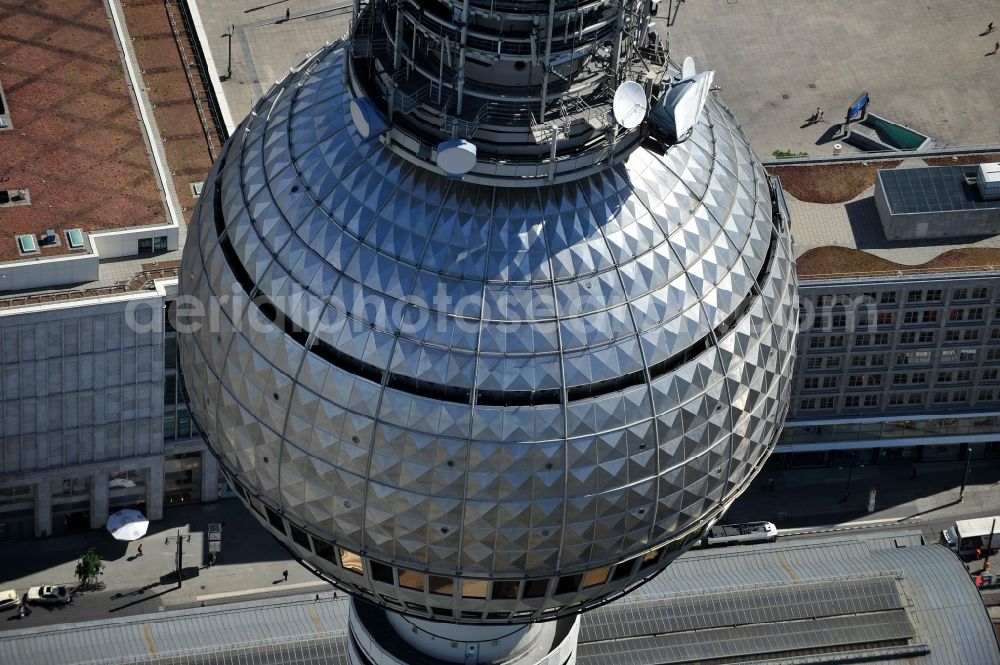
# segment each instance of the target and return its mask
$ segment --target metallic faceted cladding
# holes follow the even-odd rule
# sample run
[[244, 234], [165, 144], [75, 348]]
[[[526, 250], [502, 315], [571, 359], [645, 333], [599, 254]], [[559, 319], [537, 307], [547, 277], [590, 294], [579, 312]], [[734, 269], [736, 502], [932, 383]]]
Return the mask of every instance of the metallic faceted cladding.
[[728, 110], [712, 97], [690, 140], [664, 150], [645, 146], [594, 176], [549, 187], [495, 187], [445, 179], [360, 136], [350, 118], [350, 96], [342, 83], [343, 47], [338, 42], [318, 52], [271, 90], [229, 140], [206, 185], [189, 230], [181, 277], [182, 293], [222, 304], [219, 321], [181, 339], [181, 360], [192, 407], [211, 445], [262, 521], [303, 560], [375, 602], [426, 616], [473, 623], [546, 619], [606, 601], [660, 571], [743, 490], [772, 448], [787, 406], [796, 324], [796, 288], [787, 222], [773, 213], [769, 180]]

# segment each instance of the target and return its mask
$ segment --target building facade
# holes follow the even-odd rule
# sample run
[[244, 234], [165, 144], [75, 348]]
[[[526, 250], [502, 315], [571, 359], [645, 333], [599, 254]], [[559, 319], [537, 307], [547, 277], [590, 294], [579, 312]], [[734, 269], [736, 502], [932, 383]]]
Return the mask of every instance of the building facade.
[[800, 333], [788, 420], [776, 450], [789, 466], [812, 466], [838, 463], [845, 457], [861, 463], [963, 459], [969, 450], [974, 458], [1000, 456], [1000, 328], [1000, 281], [990, 272], [829, 280], [806, 280], [801, 283]]

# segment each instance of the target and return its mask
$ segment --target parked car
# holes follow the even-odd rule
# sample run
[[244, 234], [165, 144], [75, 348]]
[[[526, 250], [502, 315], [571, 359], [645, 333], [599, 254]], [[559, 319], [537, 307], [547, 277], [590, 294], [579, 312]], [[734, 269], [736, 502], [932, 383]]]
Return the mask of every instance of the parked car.
[[20, 597], [15, 590], [5, 590], [0, 592], [0, 611], [3, 611], [16, 608], [20, 605]]
[[70, 602], [72, 598], [73, 587], [62, 585], [55, 585], [51, 586], [38, 586], [29, 588], [27, 595], [27, 601], [31, 603], [46, 604], [64, 604]]

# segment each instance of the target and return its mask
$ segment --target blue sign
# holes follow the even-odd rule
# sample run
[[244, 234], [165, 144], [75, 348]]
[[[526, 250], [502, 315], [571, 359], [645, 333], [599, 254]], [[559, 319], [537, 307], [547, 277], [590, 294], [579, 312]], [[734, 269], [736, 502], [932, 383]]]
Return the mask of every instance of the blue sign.
[[850, 108], [847, 117], [847, 121], [849, 122], [860, 116], [862, 114], [869, 103], [869, 93], [866, 91], [855, 101]]

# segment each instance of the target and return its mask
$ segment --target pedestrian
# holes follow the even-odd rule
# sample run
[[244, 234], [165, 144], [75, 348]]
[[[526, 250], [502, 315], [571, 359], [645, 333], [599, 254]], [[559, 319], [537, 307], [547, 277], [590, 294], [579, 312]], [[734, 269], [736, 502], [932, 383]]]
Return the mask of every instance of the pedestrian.
[[289, 21], [290, 19], [290, 9], [286, 8], [286, 12], [285, 21]]
[[319, 602], [320, 598], [319, 594], [317, 593], [315, 596], [315, 602]]
[[823, 110], [818, 108], [818, 121], [823, 121], [824, 119], [824, 114]]
[[286, 570], [285, 569], [282, 573], [283, 577], [283, 581], [287, 581], [288, 577], [288, 571]]
[[139, 557], [143, 556], [143, 545], [140, 543], [138, 546], [137, 553], [137, 557]]
[[990, 22], [987, 27], [987, 30], [985, 34], [989, 34], [993, 32], [994, 30], [994, 22]]
[[997, 54], [1000, 50], [1000, 42], [996, 42], [995, 45], [994, 49], [991, 54]]
[[975, 560], [977, 560], [981, 559], [982, 555], [982, 553], [981, 548], [977, 547], [975, 550]]
[[773, 492], [774, 490], [775, 482], [772, 476], [768, 481], [768, 491], [769, 491]]
[[200, 604], [201, 607], [205, 607], [206, 605], [206, 603], [203, 599]]

